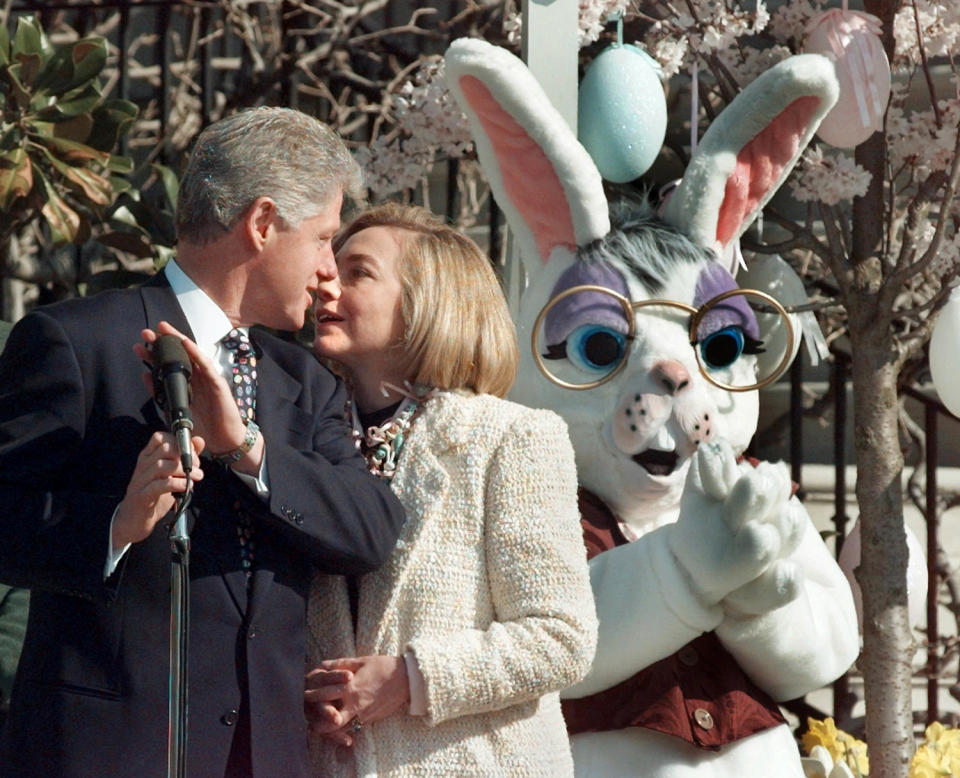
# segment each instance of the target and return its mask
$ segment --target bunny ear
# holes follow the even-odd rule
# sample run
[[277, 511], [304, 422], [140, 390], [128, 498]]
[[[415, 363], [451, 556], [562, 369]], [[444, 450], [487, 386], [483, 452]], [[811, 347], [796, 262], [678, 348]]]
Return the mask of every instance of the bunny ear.
[[700, 245], [715, 248], [719, 254], [746, 229], [788, 176], [825, 115], [837, 101], [839, 89], [833, 65], [826, 57], [804, 53], [782, 61], [747, 86], [710, 126], [693, 155], [680, 185], [672, 195], [663, 212], [663, 219], [677, 227]]
[[528, 263], [528, 272], [535, 273], [546, 263], [554, 249], [563, 245], [571, 250], [605, 235], [609, 230], [609, 218], [601, 177], [590, 157], [550, 101], [524, 63], [508, 51], [477, 39], [460, 39], [452, 43], [445, 56], [445, 68], [448, 85], [468, 117], [483, 170], [495, 196], [517, 238], [525, 262], [536, 257], [540, 263]]

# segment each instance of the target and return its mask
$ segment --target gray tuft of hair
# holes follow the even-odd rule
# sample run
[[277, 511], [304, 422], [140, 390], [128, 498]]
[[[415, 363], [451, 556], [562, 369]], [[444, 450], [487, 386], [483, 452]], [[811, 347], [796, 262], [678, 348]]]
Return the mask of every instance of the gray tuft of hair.
[[315, 118], [296, 110], [278, 107], [261, 107], [242, 111], [211, 124], [198, 137], [180, 183], [176, 222], [178, 238], [202, 245], [220, 237], [230, 230], [257, 198], [265, 196], [273, 199], [280, 217], [287, 226], [297, 228], [302, 221], [318, 214], [340, 193], [359, 201], [364, 198], [362, 173], [343, 141], [327, 126]]
[[646, 197], [620, 196], [609, 204], [611, 228], [607, 235], [578, 249], [578, 259], [587, 262], [603, 262], [625, 266], [651, 296], [655, 296], [663, 290], [673, 271], [681, 266], [716, 260], [713, 250], [697, 245], [686, 236], [661, 220]]

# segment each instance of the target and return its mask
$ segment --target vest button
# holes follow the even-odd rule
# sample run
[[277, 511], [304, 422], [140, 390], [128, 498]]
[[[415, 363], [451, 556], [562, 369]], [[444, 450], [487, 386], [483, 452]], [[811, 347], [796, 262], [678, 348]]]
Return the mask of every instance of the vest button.
[[697, 651], [691, 646], [687, 645], [680, 649], [677, 656], [681, 663], [687, 666], [692, 666], [696, 665], [699, 659]]
[[232, 709], [221, 716], [221, 723], [228, 727], [236, 724], [239, 718], [239, 714], [236, 709]]
[[697, 725], [706, 730], [711, 730], [714, 726], [714, 721], [710, 712], [703, 708], [697, 708], [694, 712], [694, 719]]

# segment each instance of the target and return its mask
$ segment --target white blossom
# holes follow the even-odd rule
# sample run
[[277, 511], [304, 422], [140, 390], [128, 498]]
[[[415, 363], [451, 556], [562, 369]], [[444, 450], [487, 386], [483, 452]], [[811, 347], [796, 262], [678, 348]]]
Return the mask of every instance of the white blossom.
[[392, 98], [392, 117], [395, 123], [390, 133], [378, 136], [369, 146], [357, 150], [354, 155], [365, 172], [367, 185], [377, 197], [417, 186], [424, 178], [439, 156], [452, 159], [461, 158], [472, 150], [472, 140], [467, 119], [448, 90], [444, 77], [442, 60], [432, 60], [425, 63], [410, 80], [404, 83]]
[[726, 49], [718, 52], [718, 57], [740, 85], [744, 86], [750, 83], [775, 64], [791, 56], [791, 50], [785, 46], [778, 45], [762, 49], [746, 48], [742, 49], [734, 48]]
[[892, 169], [896, 171], [906, 168], [911, 168], [916, 178], [923, 179], [935, 172], [948, 171], [952, 163], [957, 137], [957, 127], [960, 122], [960, 97], [947, 100], [939, 100], [940, 122], [938, 127], [937, 117], [933, 110], [917, 111], [908, 114], [901, 104], [890, 105], [886, 123]]
[[871, 180], [871, 174], [856, 163], [850, 155], [840, 152], [825, 154], [819, 146], [811, 146], [802, 156], [794, 175], [788, 182], [796, 200], [804, 202], [820, 201], [828, 205], [834, 205], [865, 194]]
[[[578, 45], [582, 47], [597, 40], [610, 22], [625, 11], [629, 4], [629, 0], [579, 0], [578, 9]], [[522, 16], [516, 8], [508, 8], [505, 12], [504, 30], [509, 42], [513, 44], [519, 43], [522, 32]]]
[[[927, 58], [955, 55], [960, 41], [960, 4], [953, 0], [916, 0], [916, 8], [921, 30], [921, 38]], [[918, 64], [920, 60], [917, 36], [917, 19], [914, 15], [913, 3], [904, 3], [894, 18], [894, 35], [896, 42], [896, 62], [900, 64]]]
[[611, 18], [624, 12], [630, 0], [580, 0], [579, 5], [578, 30], [578, 43], [582, 47], [598, 39]]
[[811, 20], [822, 13], [827, 0], [791, 0], [775, 10], [771, 16], [768, 30], [779, 43], [786, 44], [794, 44], [797, 48], [801, 44], [805, 29]]
[[[708, 57], [715, 54], [729, 54], [729, 50], [737, 48], [737, 40], [744, 36], [756, 34], [764, 30], [771, 19], [764, 0], [736, 7], [731, 3], [722, 3], [715, 0], [691, 0], [679, 12], [667, 13], [650, 27], [642, 44], [660, 63], [666, 77], [691, 66], [697, 57]], [[684, 48], [678, 46], [682, 40]]]

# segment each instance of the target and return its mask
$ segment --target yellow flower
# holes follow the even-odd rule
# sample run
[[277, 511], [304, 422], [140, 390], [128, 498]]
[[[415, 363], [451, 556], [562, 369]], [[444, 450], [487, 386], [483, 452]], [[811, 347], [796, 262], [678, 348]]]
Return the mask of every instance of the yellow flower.
[[836, 727], [834, 720], [829, 717], [822, 721], [811, 718], [807, 720], [808, 730], [802, 735], [801, 744], [809, 755], [815, 745], [820, 745], [827, 749], [834, 761], [838, 761], [841, 751], [838, 741], [839, 731]]
[[953, 762], [949, 754], [941, 752], [930, 745], [925, 744], [920, 746], [911, 761], [909, 774], [910, 778], [947, 778], [956, 775], [952, 767]]
[[857, 776], [866, 776], [869, 772], [869, 764], [866, 744], [843, 731], [836, 728], [834, 720], [829, 717], [822, 721], [808, 718], [808, 731], [803, 735], [801, 743], [809, 755], [814, 746], [820, 745], [827, 749], [834, 762], [843, 762], [853, 770]]
[[842, 739], [845, 746], [844, 760], [858, 775], [865, 776], [869, 774], [869, 762], [867, 754], [867, 747], [866, 743], [844, 733], [847, 737]]

